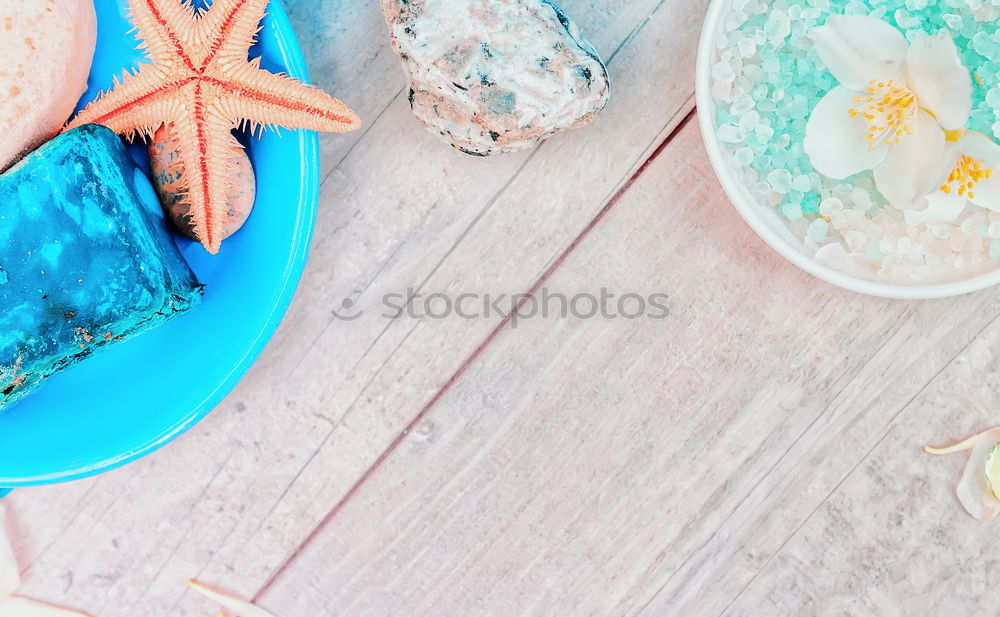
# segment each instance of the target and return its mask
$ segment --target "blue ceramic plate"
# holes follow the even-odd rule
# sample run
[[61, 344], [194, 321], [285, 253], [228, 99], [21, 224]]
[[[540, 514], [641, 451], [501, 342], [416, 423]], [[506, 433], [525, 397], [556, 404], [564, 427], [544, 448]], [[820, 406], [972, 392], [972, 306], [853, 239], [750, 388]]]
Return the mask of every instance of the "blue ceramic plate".
[[[258, 190], [255, 208], [245, 228], [224, 243], [220, 254], [212, 257], [198, 245], [179, 238], [177, 244], [206, 288], [205, 300], [196, 310], [136, 339], [107, 350], [53, 379], [0, 417], [0, 488], [68, 481], [102, 472], [148, 453], [174, 439], [209, 413], [234, 387], [268, 342], [289, 304], [307, 258], [318, 197], [318, 140], [315, 133], [299, 131], [270, 132], [249, 141], [249, 153], [257, 176]], [[95, 0], [98, 18], [98, 44], [85, 103], [112, 85], [112, 77], [140, 62], [126, 16], [126, 0]], [[251, 50], [251, 56], [261, 55], [263, 68], [307, 80], [306, 66], [286, 15], [278, 0], [272, 0], [258, 46]], [[131, 149], [138, 163], [148, 168], [143, 146]]]

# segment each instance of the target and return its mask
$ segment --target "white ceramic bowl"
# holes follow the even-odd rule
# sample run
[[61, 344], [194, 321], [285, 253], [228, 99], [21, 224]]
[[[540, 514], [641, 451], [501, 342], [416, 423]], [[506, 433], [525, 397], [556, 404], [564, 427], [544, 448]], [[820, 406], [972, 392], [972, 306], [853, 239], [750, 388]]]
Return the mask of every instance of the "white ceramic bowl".
[[927, 299], [954, 296], [983, 289], [1000, 283], [1000, 268], [986, 273], [979, 273], [952, 282], [921, 285], [892, 284], [867, 280], [835, 270], [816, 261], [805, 249], [801, 240], [793, 234], [775, 208], [762, 205], [739, 179], [724, 155], [723, 147], [718, 138], [715, 114], [715, 104], [711, 94], [711, 68], [716, 60], [716, 39], [721, 34], [723, 19], [733, 0], [713, 0], [708, 10], [699, 45], [696, 72], [696, 96], [701, 130], [711, 163], [725, 191], [741, 216], [760, 237], [775, 250], [798, 267], [823, 280], [846, 289], [870, 295], [896, 299]]

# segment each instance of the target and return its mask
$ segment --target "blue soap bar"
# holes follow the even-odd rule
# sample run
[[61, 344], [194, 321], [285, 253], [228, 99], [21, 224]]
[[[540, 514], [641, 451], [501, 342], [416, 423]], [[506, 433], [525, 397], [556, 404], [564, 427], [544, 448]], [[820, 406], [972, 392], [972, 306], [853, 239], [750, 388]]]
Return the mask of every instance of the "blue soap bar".
[[0, 411], [56, 373], [71, 366], [104, 347], [129, 339], [195, 307], [201, 299], [201, 286], [176, 247], [161, 217], [151, 186], [132, 161], [117, 134], [99, 125], [86, 125], [55, 138], [0, 177]]

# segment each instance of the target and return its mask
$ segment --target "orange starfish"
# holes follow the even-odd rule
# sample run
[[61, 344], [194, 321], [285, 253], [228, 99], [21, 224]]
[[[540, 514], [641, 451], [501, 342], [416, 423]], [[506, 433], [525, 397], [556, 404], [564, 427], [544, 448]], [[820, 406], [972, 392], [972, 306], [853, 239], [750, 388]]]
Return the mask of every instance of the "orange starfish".
[[125, 73], [112, 89], [87, 106], [64, 130], [90, 123], [102, 124], [131, 139], [137, 133], [149, 137], [165, 123], [173, 123], [184, 171], [183, 187], [196, 234], [209, 253], [218, 253], [225, 229], [227, 182], [234, 147], [240, 147], [230, 130], [249, 123], [252, 132], [259, 127], [272, 125], [321, 131], [344, 132], [360, 127], [361, 122], [352, 110], [324, 92], [283, 75], [274, 74], [260, 68], [260, 59], [248, 60], [248, 50], [254, 42], [269, 0], [216, 0], [206, 9], [196, 9], [190, 0], [129, 0], [131, 19], [136, 28], [140, 48], [147, 52], [152, 64], [141, 64], [133, 74]]

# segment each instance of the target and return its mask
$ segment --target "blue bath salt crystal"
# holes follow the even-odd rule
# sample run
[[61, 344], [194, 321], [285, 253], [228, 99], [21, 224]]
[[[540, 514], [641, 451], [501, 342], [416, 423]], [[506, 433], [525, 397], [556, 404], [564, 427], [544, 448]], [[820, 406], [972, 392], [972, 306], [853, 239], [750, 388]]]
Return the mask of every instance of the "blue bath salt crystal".
[[989, 254], [990, 258], [996, 260], [1000, 260], [1000, 239], [992, 239], [989, 246]]
[[55, 138], [0, 177], [0, 412], [38, 386], [47, 378], [78, 363], [103, 348], [143, 333], [195, 307], [201, 299], [201, 286], [177, 250], [154, 200], [141, 198], [153, 190], [128, 155], [119, 137], [103, 126], [87, 125]]

